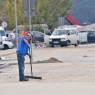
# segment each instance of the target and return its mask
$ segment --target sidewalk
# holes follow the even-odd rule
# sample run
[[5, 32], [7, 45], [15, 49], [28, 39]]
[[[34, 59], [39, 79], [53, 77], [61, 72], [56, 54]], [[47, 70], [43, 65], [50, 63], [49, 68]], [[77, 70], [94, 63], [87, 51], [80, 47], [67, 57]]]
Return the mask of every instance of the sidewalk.
[[[36, 49], [33, 50], [33, 62], [42, 60], [46, 60], [52, 57], [54, 57], [61, 61], [63, 61], [63, 63], [52, 63], [34, 64], [32, 65], [33, 69], [33, 75], [36, 76], [42, 77], [42, 80], [37, 80], [31, 79], [30, 78], [28, 82], [19, 82], [19, 80], [18, 75], [19, 77], [18, 70], [18, 65], [11, 65], [6, 68], [4, 68], [0, 69], [0, 95], [95, 95], [95, 48], [93, 47], [88, 47], [90, 48], [84, 47], [85, 48], [79, 47], [62, 47], [64, 48], [59, 47], [55, 48]], [[15, 48], [10, 50], [7, 50], [1, 53], [0, 54], [4, 53], [2, 54], [15, 53], [4, 57], [9, 58], [16, 58]], [[25, 75], [31, 75], [31, 71], [30, 64], [25, 64]], [[17, 62], [17, 60], [14, 60], [10, 61], [3, 61], [9, 63], [11, 62], [13, 63]], [[26, 61], [25, 63], [30, 61], [28, 57], [28, 56], [25, 57]], [[88, 57], [84, 57], [85, 54]], [[0, 63], [1, 65], [1, 60]]]
[[17, 83], [1, 83], [0, 86], [0, 95], [95, 95], [95, 83], [89, 82], [91, 83], [83, 82], [84, 83], [80, 82], [79, 83], [77, 82], [69, 82], [65, 83], [67, 82], [61, 83], [39, 83], [23, 82], [19, 82]]
[[0, 56], [5, 56], [16, 53], [16, 49], [14, 47], [14, 49], [2, 50], [0, 50]]

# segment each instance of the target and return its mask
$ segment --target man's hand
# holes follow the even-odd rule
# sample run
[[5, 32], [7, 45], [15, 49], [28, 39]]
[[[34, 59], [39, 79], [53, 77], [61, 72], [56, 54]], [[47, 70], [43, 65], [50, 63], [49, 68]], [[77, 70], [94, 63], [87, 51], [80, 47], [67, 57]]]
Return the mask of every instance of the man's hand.
[[32, 46], [28, 45], [29, 48], [32, 48], [30, 47]]
[[29, 58], [32, 58], [32, 56], [28, 54]]

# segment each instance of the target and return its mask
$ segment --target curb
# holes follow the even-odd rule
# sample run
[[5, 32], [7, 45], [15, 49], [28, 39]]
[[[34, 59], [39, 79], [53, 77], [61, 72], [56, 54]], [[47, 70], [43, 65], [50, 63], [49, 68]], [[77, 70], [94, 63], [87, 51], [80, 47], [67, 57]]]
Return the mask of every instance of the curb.
[[9, 62], [8, 64], [4, 64], [0, 66], [0, 69], [5, 68], [11, 65]]
[[12, 53], [0, 55], [1, 56], [5, 56], [15, 54], [15, 52]]

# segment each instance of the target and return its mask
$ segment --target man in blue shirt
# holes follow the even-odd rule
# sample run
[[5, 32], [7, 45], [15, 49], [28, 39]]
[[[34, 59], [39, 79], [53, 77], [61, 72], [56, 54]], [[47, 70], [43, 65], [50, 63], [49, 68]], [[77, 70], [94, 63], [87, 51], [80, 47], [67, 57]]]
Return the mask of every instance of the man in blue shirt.
[[31, 56], [32, 55], [28, 54], [28, 50], [30, 47], [29, 41], [33, 39], [32, 38], [30, 34], [26, 35], [28, 36], [24, 36], [21, 38], [16, 51], [17, 55], [18, 62], [19, 72], [19, 81], [27, 81], [30, 79], [25, 78], [24, 73], [24, 67], [25, 69], [24, 63], [25, 59], [24, 56], [28, 55], [30, 58]]

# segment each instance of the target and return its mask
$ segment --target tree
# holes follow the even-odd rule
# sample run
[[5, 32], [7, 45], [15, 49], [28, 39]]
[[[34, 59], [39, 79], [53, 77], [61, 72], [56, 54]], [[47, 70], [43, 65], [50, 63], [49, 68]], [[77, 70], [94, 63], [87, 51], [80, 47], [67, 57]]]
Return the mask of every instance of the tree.
[[49, 27], [51, 24], [52, 19], [52, 15], [51, 11], [53, 11], [51, 9], [49, 0], [37, 0], [37, 5], [36, 10], [37, 16], [35, 18], [37, 23], [38, 21], [38, 24], [44, 24], [42, 23], [47, 24], [48, 24]]
[[58, 26], [58, 17], [63, 16], [65, 16], [67, 13], [69, 9], [70, 11], [71, 5], [73, 0], [37, 0], [37, 7], [36, 8], [37, 16], [35, 17], [36, 21], [36, 22], [40, 23], [44, 23], [48, 24], [48, 25], [50, 29], [54, 28]]
[[52, 24], [53, 28], [57, 27], [58, 25], [58, 18], [60, 17], [64, 17], [67, 13], [69, 9], [70, 11], [72, 3], [73, 0], [49, 0], [50, 2], [51, 7], [53, 16], [52, 20]]
[[[36, 0], [36, 16], [34, 17], [32, 17], [32, 24], [47, 24], [50, 30], [51, 29], [52, 29], [58, 26], [58, 17], [63, 16], [65, 16], [67, 13], [69, 9], [70, 11], [71, 5], [73, 0]], [[6, 0], [3, 8], [2, 9], [2, 13], [7, 15], [8, 17], [8, 21], [7, 19], [8, 24], [8, 28], [11, 29], [13, 29], [15, 26], [15, 17], [14, 4], [14, 0]], [[25, 25], [29, 24], [29, 19], [24, 17], [23, 13], [24, 13], [22, 6], [22, 0], [17, 0], [17, 13], [18, 21], [18, 25]]]
[[[8, 16], [8, 20], [7, 21], [8, 25], [8, 29], [12, 29], [15, 28], [15, 11], [14, 4], [14, 0], [6, 0], [5, 4], [3, 8], [2, 13]], [[27, 20], [25, 19], [23, 14], [24, 12], [23, 11], [22, 4], [22, 0], [17, 0], [17, 13], [18, 21], [18, 25], [21, 25], [19, 24], [24, 25], [22, 24], [26, 23]], [[26, 21], [25, 22], [25, 20], [26, 20]]]

